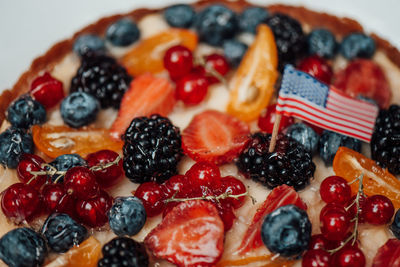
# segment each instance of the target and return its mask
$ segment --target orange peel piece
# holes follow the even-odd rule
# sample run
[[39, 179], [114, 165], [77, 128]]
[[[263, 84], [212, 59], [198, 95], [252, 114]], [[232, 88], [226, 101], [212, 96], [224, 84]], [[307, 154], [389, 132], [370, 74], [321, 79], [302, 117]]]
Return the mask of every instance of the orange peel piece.
[[64, 255], [66, 258], [68, 263], [63, 266], [68, 267], [95, 267], [101, 254], [101, 243], [95, 238], [92, 236], [86, 240], [79, 245], [72, 248], [66, 253]]
[[260, 264], [256, 266], [273, 267], [288, 267], [293, 265], [294, 261], [290, 261], [282, 258], [272, 254], [267, 255], [255, 256], [243, 258], [232, 260], [222, 260], [217, 263], [216, 267], [238, 266], [245, 266], [251, 263], [257, 263]]

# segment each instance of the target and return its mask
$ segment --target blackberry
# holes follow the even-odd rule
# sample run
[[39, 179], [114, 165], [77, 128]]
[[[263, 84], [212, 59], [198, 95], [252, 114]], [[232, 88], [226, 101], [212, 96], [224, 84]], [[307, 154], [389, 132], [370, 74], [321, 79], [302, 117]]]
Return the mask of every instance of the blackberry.
[[375, 129], [371, 141], [371, 151], [372, 157], [381, 167], [386, 168], [393, 174], [400, 174], [400, 105], [392, 105], [387, 109], [381, 110], [376, 120]]
[[129, 87], [132, 77], [128, 75], [124, 67], [118, 64], [116, 60], [106, 55], [93, 53], [89, 53], [82, 57], [82, 62], [76, 74], [73, 78], [71, 82], [70, 92], [74, 92], [79, 91], [88, 93], [96, 97], [100, 103], [102, 108], [112, 107], [118, 109], [122, 98], [125, 92]]
[[161, 183], [177, 173], [177, 165], [182, 155], [180, 130], [173, 125], [169, 119], [158, 115], [153, 115], [150, 117], [140, 117], [133, 119], [130, 125], [123, 136], [124, 143], [123, 150], [124, 157], [123, 161], [123, 165], [126, 175], [132, 182], [139, 183], [154, 181]]
[[268, 152], [269, 145], [271, 138], [271, 134], [255, 133], [244, 152], [239, 156], [237, 164], [240, 171], [254, 180], [259, 182], [271, 189], [277, 186], [284, 184], [292, 186], [297, 190], [305, 188], [309, 183], [310, 178], [312, 178], [315, 170], [315, 165], [312, 161], [311, 153], [307, 151], [304, 147], [300, 145], [294, 140], [281, 134], [277, 138], [275, 151], [271, 153]]
[[120, 266], [123, 267], [145, 267], [149, 265], [149, 261], [147, 253], [145, 248], [143, 244], [126, 237], [118, 237], [113, 239], [109, 242], [104, 245], [102, 249], [103, 258], [100, 259], [98, 263], [98, 267]]
[[267, 18], [267, 23], [273, 32], [278, 50], [279, 66], [282, 70], [284, 66], [289, 63], [295, 63], [296, 59], [300, 58], [304, 54], [306, 50], [306, 38], [304, 34], [301, 26], [299, 22], [293, 18], [283, 14], [277, 13]]

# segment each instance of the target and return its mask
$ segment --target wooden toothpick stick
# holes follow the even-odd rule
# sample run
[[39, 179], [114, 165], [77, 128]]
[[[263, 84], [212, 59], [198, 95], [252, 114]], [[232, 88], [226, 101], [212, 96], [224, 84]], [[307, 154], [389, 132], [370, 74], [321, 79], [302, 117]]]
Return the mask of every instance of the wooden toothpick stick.
[[276, 117], [273, 128], [271, 139], [269, 147], [269, 152], [271, 153], [273, 152], [275, 148], [276, 142], [277, 137], [280, 124], [280, 123], [282, 116], [281, 114], [276, 114]]

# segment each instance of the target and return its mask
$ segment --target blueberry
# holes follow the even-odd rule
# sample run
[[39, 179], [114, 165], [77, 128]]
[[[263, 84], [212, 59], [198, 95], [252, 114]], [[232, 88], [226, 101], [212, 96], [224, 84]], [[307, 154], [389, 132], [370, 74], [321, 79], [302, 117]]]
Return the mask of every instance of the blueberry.
[[263, 222], [261, 230], [261, 237], [263, 242], [271, 252], [278, 253], [282, 256], [287, 257], [294, 257], [299, 255], [308, 248], [311, 237], [311, 223], [306, 212], [294, 205], [287, 205], [279, 208], [267, 215]]
[[329, 30], [323, 29], [315, 29], [309, 34], [307, 39], [308, 47], [308, 53], [311, 55], [317, 54], [318, 56], [326, 58], [333, 58], [335, 55], [337, 51], [337, 43], [334, 35]]
[[258, 7], [250, 7], [246, 9], [245, 9], [239, 17], [239, 27], [241, 31], [246, 32], [256, 33], [256, 29], [259, 24], [264, 23], [265, 23], [269, 15], [268, 11], [264, 8]]
[[104, 42], [99, 36], [91, 34], [87, 34], [80, 36], [74, 43], [73, 47], [73, 51], [79, 55], [80, 56], [82, 56], [89, 52], [98, 52], [102, 53], [106, 50]]
[[61, 104], [61, 115], [65, 123], [70, 126], [74, 128], [78, 128], [89, 124], [95, 121], [99, 110], [99, 103], [97, 99], [93, 96], [84, 92], [73, 92], [64, 99]]
[[46, 113], [45, 109], [42, 104], [35, 100], [29, 95], [24, 95], [18, 99], [9, 106], [7, 110], [7, 119], [13, 127], [27, 129], [36, 124], [41, 124], [45, 122], [46, 118]]
[[400, 209], [398, 209], [394, 217], [392, 224], [391, 223], [390, 228], [394, 236], [398, 239], [400, 239]]
[[297, 141], [298, 143], [302, 144], [305, 148], [307, 150], [313, 154], [317, 151], [319, 139], [319, 135], [310, 127], [303, 123], [297, 123], [290, 125], [286, 130], [286, 135]]
[[360, 57], [363, 58], [371, 58], [375, 52], [376, 48], [375, 41], [370, 37], [362, 33], [353, 33], [346, 36], [342, 41], [340, 47], [340, 51], [343, 56], [348, 59], [352, 59]]
[[137, 41], [140, 37], [140, 31], [136, 23], [131, 20], [127, 18], [123, 18], [125, 19], [121, 19], [109, 26], [106, 32], [106, 38], [109, 42], [115, 46], [127, 46]]
[[333, 161], [335, 155], [337, 151], [340, 146], [344, 146], [356, 151], [360, 152], [361, 148], [361, 141], [358, 140], [351, 137], [346, 136], [333, 132], [326, 130], [325, 129], [320, 139], [319, 148], [319, 152], [320, 156], [323, 160], [327, 166], [331, 165]]
[[244, 55], [248, 48], [249, 47], [245, 44], [241, 42], [234, 40], [228, 40], [223, 43], [224, 54], [228, 61], [233, 67], [237, 67], [240, 63]]
[[55, 252], [60, 253], [67, 251], [75, 245], [78, 245], [86, 239], [88, 235], [88, 232], [86, 228], [75, 221], [69, 215], [65, 214], [60, 214], [54, 213], [47, 218], [41, 230], [42, 235], [47, 239], [47, 243], [50, 248]]
[[141, 230], [144, 225], [146, 221], [146, 213], [144, 207], [142, 203], [138, 198], [134, 197], [120, 197], [116, 198], [114, 203], [108, 214], [110, 227], [116, 235], [121, 236], [127, 235], [132, 236], [136, 234]]
[[45, 241], [40, 235], [31, 229], [23, 227], [25, 228], [17, 228], [6, 233], [0, 240], [0, 259], [4, 261], [8, 266], [15, 267], [36, 267], [42, 265], [47, 254], [47, 249]]
[[199, 35], [201, 41], [203, 41], [211, 45], [219, 46], [222, 45], [225, 40], [232, 38], [235, 34], [238, 28], [237, 17], [233, 11], [222, 5], [211, 5], [206, 8], [199, 13], [196, 17], [195, 22], [195, 27]]
[[25, 153], [33, 154], [34, 147], [32, 138], [31, 134], [27, 133], [23, 130], [18, 128], [11, 127], [7, 129], [7, 130], [0, 134], [0, 164], [1, 164], [10, 168], [17, 168], [21, 155]]
[[[73, 167], [82, 166], [87, 166], [87, 162], [80, 156], [77, 154], [66, 154], [59, 156], [56, 158], [51, 162], [49, 164], [54, 167], [59, 171], [66, 171]], [[52, 181], [54, 182], [59, 176], [58, 174], [52, 176]], [[56, 181], [60, 183], [64, 182], [63, 181], [62, 177]]]
[[194, 10], [190, 5], [184, 4], [177, 4], [169, 7], [165, 9], [164, 13], [164, 17], [168, 24], [173, 27], [184, 28], [189, 28], [193, 23], [196, 14]]

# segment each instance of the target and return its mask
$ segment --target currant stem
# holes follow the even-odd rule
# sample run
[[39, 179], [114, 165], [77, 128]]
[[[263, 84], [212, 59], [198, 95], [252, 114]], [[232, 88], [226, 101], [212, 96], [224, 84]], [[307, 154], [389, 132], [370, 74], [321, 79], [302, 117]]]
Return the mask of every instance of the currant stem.
[[206, 72], [216, 78], [222, 83], [225, 85], [227, 85], [227, 82], [225, 78], [211, 66], [207, 65], [205, 60], [201, 57], [199, 57], [195, 59], [195, 63], [199, 64], [200, 65], [205, 68]]

